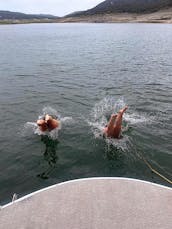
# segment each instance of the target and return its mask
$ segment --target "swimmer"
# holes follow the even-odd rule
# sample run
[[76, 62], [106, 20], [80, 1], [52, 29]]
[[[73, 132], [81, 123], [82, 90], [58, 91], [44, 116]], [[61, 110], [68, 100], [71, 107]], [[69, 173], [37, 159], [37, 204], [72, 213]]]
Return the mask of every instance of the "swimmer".
[[107, 125], [104, 129], [103, 132], [106, 137], [116, 138], [120, 138], [122, 126], [122, 118], [124, 113], [128, 108], [128, 106], [127, 106], [122, 109], [116, 114], [112, 114], [108, 124]]
[[46, 114], [44, 118], [37, 120], [37, 125], [38, 125], [40, 130], [43, 132], [47, 131], [51, 131], [55, 129], [56, 128], [58, 128], [60, 124], [59, 120], [54, 118], [51, 116], [47, 114]]

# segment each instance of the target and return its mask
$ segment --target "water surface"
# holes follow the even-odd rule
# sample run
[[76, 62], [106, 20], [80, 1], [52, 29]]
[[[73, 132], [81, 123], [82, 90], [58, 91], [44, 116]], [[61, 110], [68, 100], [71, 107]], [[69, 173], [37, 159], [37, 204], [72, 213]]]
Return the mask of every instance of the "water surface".
[[[21, 196], [52, 184], [76, 178], [108, 176], [133, 177], [167, 185], [170, 185], [151, 172], [140, 157], [141, 154], [150, 162], [152, 166], [164, 175], [171, 179], [172, 151], [171, 153], [172, 119], [172, 45], [171, 41], [172, 33], [172, 25], [158, 24], [31, 24], [29, 25], [6, 25], [0, 26], [0, 122], [0, 200], [2, 204], [11, 200], [12, 195], [16, 193]], [[63, 120], [61, 129], [58, 134], [58, 142], [47, 139], [35, 134], [32, 128], [25, 127], [27, 122], [34, 122], [39, 115], [43, 113], [42, 109], [55, 109]], [[100, 135], [101, 128], [111, 112], [115, 111], [126, 104], [130, 107], [124, 117], [124, 125], [128, 126], [128, 130], [124, 133], [121, 141], [114, 142], [113, 146], [108, 144]]]

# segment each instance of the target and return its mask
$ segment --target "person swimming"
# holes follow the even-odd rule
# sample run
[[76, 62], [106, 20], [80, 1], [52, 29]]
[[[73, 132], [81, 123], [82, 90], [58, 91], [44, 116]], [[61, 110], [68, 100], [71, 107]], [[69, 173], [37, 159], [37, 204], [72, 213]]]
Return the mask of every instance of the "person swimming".
[[59, 127], [60, 123], [60, 122], [57, 118], [52, 116], [48, 114], [45, 115], [45, 116], [40, 119], [37, 120], [37, 124], [39, 128], [42, 132], [49, 131], [55, 130], [54, 129]]
[[116, 138], [120, 138], [121, 134], [122, 126], [122, 118], [124, 113], [128, 108], [128, 106], [125, 106], [124, 108], [120, 110], [117, 114], [112, 114], [110, 119], [106, 127], [104, 128], [103, 133], [105, 137]]

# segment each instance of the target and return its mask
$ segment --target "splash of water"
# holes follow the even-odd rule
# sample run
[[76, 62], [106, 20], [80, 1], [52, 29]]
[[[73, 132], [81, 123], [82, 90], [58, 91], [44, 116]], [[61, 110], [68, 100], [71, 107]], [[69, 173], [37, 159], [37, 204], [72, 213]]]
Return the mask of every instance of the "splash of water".
[[133, 125], [143, 123], [145, 123], [149, 121], [148, 117], [146, 117], [137, 113], [133, 113], [129, 114], [126, 113], [124, 116], [124, 120], [128, 123]]
[[54, 108], [48, 107], [44, 107], [42, 110], [41, 114], [38, 117], [38, 119], [41, 119], [43, 117], [47, 114], [48, 114], [54, 117], [57, 117], [60, 122], [60, 125], [58, 127], [51, 131], [48, 131], [42, 132], [37, 125], [36, 122], [29, 122], [25, 123], [24, 128], [25, 132], [30, 132], [39, 135], [45, 135], [54, 140], [58, 139], [59, 134], [59, 130], [61, 130], [63, 124], [67, 124], [72, 122], [73, 121], [72, 117], [62, 117]]
[[[126, 106], [126, 104], [124, 98], [122, 97], [117, 100], [113, 97], [105, 97], [105, 98], [96, 104], [95, 105], [91, 113], [90, 118], [87, 123], [91, 126], [95, 138], [103, 138], [103, 130], [105, 126], [107, 124], [112, 113], [116, 113], [121, 109]], [[123, 151], [129, 150], [128, 149], [130, 145], [131, 148], [131, 142], [130, 138], [127, 134], [128, 131], [130, 127], [130, 125], [134, 125], [140, 123], [147, 122], [147, 118], [143, 116], [136, 113], [132, 113], [127, 111], [127, 113], [124, 113], [123, 119], [123, 123], [124, 127], [123, 126], [122, 133], [123, 137], [121, 139], [117, 139], [105, 138], [105, 140], [108, 145], [112, 145], [116, 148], [119, 149], [119, 148]]]
[[60, 118], [60, 114], [57, 112], [58, 111], [53, 108], [48, 106], [49, 107], [44, 107], [42, 110], [42, 115], [38, 117], [46, 116], [44, 115], [48, 114], [52, 116], [55, 117], [57, 117], [59, 119]]

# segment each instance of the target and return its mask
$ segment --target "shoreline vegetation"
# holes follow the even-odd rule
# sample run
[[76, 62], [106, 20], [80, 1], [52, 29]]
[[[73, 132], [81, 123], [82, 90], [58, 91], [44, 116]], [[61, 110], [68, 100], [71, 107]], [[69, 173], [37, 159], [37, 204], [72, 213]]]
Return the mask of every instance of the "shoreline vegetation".
[[86, 15], [80, 16], [71, 16], [52, 19], [44, 18], [46, 19], [22, 19], [18, 20], [8, 19], [0, 20], [0, 24], [19, 24], [40, 23], [165, 23], [172, 24], [172, 8], [168, 8], [151, 13], [138, 13], [140, 14], [134, 13], [118, 13], [100, 14], [90, 15], [84, 16]]

